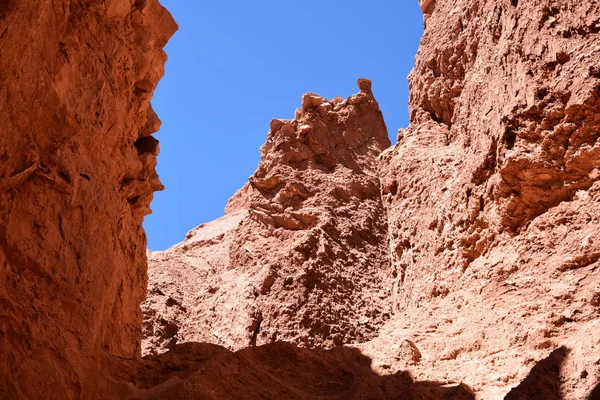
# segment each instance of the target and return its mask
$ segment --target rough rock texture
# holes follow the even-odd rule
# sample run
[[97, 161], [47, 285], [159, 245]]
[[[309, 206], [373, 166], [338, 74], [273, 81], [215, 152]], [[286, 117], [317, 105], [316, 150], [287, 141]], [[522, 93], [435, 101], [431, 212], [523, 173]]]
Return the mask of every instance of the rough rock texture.
[[[336, 156], [335, 164], [308, 153], [304, 146], [329, 146], [339, 154], [352, 154], [352, 142], [331, 144], [332, 136], [319, 134], [314, 141], [301, 139], [319, 132], [315, 127], [338, 131], [326, 122], [331, 103], [308, 94], [296, 122], [274, 122], [259, 169], [247, 186], [231, 199], [226, 217], [192, 231], [185, 242], [151, 258], [151, 290], [155, 291], [146, 305], [147, 353], [159, 352], [179, 341], [200, 339], [234, 348], [283, 338], [308, 347], [356, 343], [372, 337], [380, 322], [371, 310], [392, 310], [392, 316], [373, 339], [356, 347], [374, 359], [373, 369], [383, 376], [408, 370], [418, 380], [468, 384], [481, 399], [585, 399], [600, 379], [600, 236], [600, 6], [597, 1], [509, 0], [421, 0], [425, 21], [425, 32], [411, 77], [410, 126], [398, 133], [398, 144], [380, 154], [378, 169], [371, 161], [357, 169], [348, 164], [346, 156]], [[368, 179], [361, 187], [381, 186], [381, 196], [341, 196], [335, 188], [349, 188]], [[372, 234], [356, 240], [340, 240], [340, 231], [356, 232], [357, 226]], [[341, 270], [362, 282], [349, 286], [336, 283]], [[340, 203], [350, 205], [351, 213], [336, 214]], [[360, 118], [343, 130], [365, 123]]]
[[370, 339], [388, 316], [389, 263], [387, 253], [387, 229], [377, 173], [376, 156], [390, 145], [386, 127], [371, 90], [370, 81], [361, 79], [359, 93], [345, 100], [337, 98], [330, 101], [310, 93], [305, 94], [294, 121], [272, 120], [266, 144], [261, 149], [262, 161], [249, 182], [229, 201], [224, 218], [200, 226], [189, 233], [185, 241], [164, 252], [150, 255], [150, 278], [149, 295], [144, 307], [146, 318], [144, 326], [146, 353], [155, 353], [170, 348], [178, 342], [196, 341], [216, 343], [234, 349], [281, 340], [309, 347], [328, 347]]
[[[533, 382], [525, 379], [534, 366], [563, 345], [562, 369], [553, 376], [556, 388], [557, 398], [582, 399], [600, 379], [600, 321], [598, 309], [600, 244], [600, 73], [600, 5], [595, 1], [447, 1], [424, 3], [426, 29], [411, 77], [410, 128], [399, 131], [398, 144], [381, 155], [383, 201], [387, 209], [392, 267], [396, 280], [392, 296], [395, 315], [368, 348], [382, 358], [375, 362], [390, 366], [389, 346], [403, 347], [403, 340], [410, 340], [422, 356], [411, 369], [419, 379], [446, 379], [468, 383], [482, 398], [501, 398], [513, 387]], [[405, 368], [403, 361], [390, 367]]]
[[594, 399], [600, 396], [600, 347], [600, 5], [598, 1], [514, 0], [420, 0], [427, 27], [411, 78], [411, 126], [399, 132], [398, 144], [390, 149], [385, 126], [367, 80], [359, 80], [360, 93], [345, 100], [306, 95], [294, 121], [273, 121], [258, 170], [231, 200], [225, 217], [194, 229], [182, 244], [151, 256], [150, 295], [144, 306], [145, 352], [153, 355], [140, 360], [142, 319], [139, 306], [146, 289], [145, 237], [141, 226], [154, 190], [162, 188], [154, 169], [159, 144], [151, 135], [160, 123], [148, 103], [166, 60], [161, 49], [177, 26], [156, 0], [8, 1], [0, 2], [0, 291], [0, 399], [194, 399], [198, 398], [325, 399]]
[[60, 0], [47, 1], [5, 0], [0, 3], [0, 225], [0, 399], [68, 399], [95, 398], [97, 385], [104, 378], [98, 362], [105, 356], [134, 357], [140, 353], [142, 315], [139, 307], [146, 290], [145, 236], [141, 224], [155, 190], [162, 188], [155, 171], [157, 141], [150, 136], [160, 125], [148, 102], [161, 75], [166, 57], [162, 48], [176, 28], [174, 21], [157, 1], [101, 0], [78, 1]]

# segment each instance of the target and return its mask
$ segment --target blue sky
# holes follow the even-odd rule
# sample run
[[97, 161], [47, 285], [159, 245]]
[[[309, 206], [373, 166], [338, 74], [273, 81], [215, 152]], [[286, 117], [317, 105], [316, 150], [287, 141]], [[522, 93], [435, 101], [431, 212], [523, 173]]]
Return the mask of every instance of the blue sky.
[[183, 240], [187, 232], [199, 224], [221, 217], [227, 201], [255, 170], [259, 162], [259, 147], [265, 141], [271, 118], [292, 118], [301, 101], [302, 94], [309, 91], [331, 98], [337, 95], [346, 97], [357, 92], [356, 81], [360, 76], [373, 80], [373, 91], [383, 112], [392, 142], [398, 128], [408, 125], [408, 74], [412, 68], [422, 31], [422, 16], [417, 0], [400, 1], [314, 0], [217, 1], [195, 0], [161, 0], [181, 27], [165, 48], [169, 58], [166, 67], [166, 74], [156, 90], [152, 104], [164, 124], [156, 136], [161, 142], [158, 171], [167, 190], [155, 194], [152, 209], [144, 224], [148, 237], [148, 247], [152, 250], [163, 250]]

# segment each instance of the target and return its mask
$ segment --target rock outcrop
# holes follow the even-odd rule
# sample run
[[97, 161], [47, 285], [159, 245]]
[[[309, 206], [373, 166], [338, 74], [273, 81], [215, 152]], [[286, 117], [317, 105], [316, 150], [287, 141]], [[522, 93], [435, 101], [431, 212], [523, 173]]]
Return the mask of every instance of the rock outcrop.
[[8, 1], [0, 2], [0, 228], [0, 397], [8, 399], [152, 399], [239, 398], [578, 399], [598, 397], [600, 376], [600, 6], [596, 0], [573, 2], [553, 0], [420, 0], [425, 20], [425, 34], [411, 76], [410, 127], [399, 131], [397, 144], [390, 148], [386, 127], [367, 79], [358, 80], [359, 93], [344, 100], [306, 94], [293, 121], [273, 120], [257, 171], [227, 205], [226, 216], [192, 230], [184, 242], [164, 252], [150, 254], [149, 296], [140, 311], [147, 287], [145, 237], [141, 225], [154, 191], [162, 188], [155, 171], [158, 142], [151, 136], [160, 124], [149, 103], [166, 59], [162, 48], [177, 26], [156, 0]]
[[[263, 160], [251, 182], [230, 200], [227, 217], [194, 229], [184, 243], [151, 257], [151, 289], [157, 292], [147, 302], [147, 352], [160, 351], [182, 340], [204, 340], [234, 348], [281, 339], [312, 348], [351, 343], [373, 358], [375, 371], [384, 376], [408, 370], [418, 380], [468, 384], [481, 399], [530, 398], [534, 392], [545, 398], [581, 399], [587, 396], [600, 379], [600, 322], [598, 305], [600, 252], [600, 75], [596, 66], [600, 63], [600, 5], [594, 1], [571, 3], [556, 1], [429, 1], [421, 1], [425, 22], [425, 32], [411, 77], [410, 126], [399, 131], [397, 144], [380, 154], [378, 167], [370, 160], [367, 170], [352, 168], [343, 154], [330, 163], [306, 151], [304, 146], [338, 144], [339, 155], [353, 150], [353, 142], [343, 143], [325, 135], [314, 141], [300, 139], [325, 121], [332, 103], [308, 94], [296, 122], [275, 122], [262, 152]], [[335, 188], [353, 188], [363, 175], [382, 189], [380, 198], [361, 188], [368, 196], [342, 195]], [[375, 338], [369, 330], [381, 324], [368, 309], [392, 313]], [[340, 272], [360, 271], [350, 279], [363, 279], [357, 286], [338, 285]], [[339, 231], [359, 232], [359, 226], [372, 234], [342, 241]], [[356, 205], [353, 213], [335, 214], [340, 204]], [[295, 285], [314, 275], [320, 285]], [[312, 244], [298, 253], [297, 240]], [[363, 96], [370, 92], [368, 83], [361, 81]], [[365, 330], [360, 321], [376, 322]], [[326, 130], [336, 132], [338, 128], [324, 123]], [[360, 119], [343, 129], [366, 123]], [[307, 115], [321, 116], [306, 124]], [[356, 314], [345, 318], [348, 308]]]
[[387, 208], [392, 267], [396, 280], [393, 292], [394, 317], [370, 346], [383, 356], [381, 363], [388, 366], [388, 347], [410, 339], [424, 356], [411, 370], [420, 378], [434, 379], [440, 375], [469, 384], [484, 398], [499, 398], [525, 380], [533, 366], [564, 345], [561, 373], [552, 379], [562, 383], [560, 398], [582, 399], [600, 379], [600, 341], [600, 322], [597, 303], [600, 253], [600, 141], [600, 81], [596, 66], [600, 63], [600, 5], [596, 2], [516, 1], [432, 1], [424, 8], [426, 29], [411, 77], [411, 126], [399, 132], [398, 144], [381, 155], [383, 202]]
[[141, 225], [154, 191], [162, 187], [155, 171], [157, 142], [151, 135], [160, 124], [148, 101], [162, 73], [166, 55], [161, 49], [176, 29], [176, 23], [157, 1], [97, 0], [71, 2], [66, 0], [41, 1], [9, 0], [0, 2], [0, 227], [0, 397], [4, 399], [67, 399], [98, 398], [98, 385], [107, 377], [99, 365], [103, 357], [114, 356], [130, 358], [140, 354], [142, 314], [139, 305], [144, 298], [147, 285], [145, 235]]
[[309, 347], [329, 347], [372, 338], [389, 314], [389, 263], [387, 255], [387, 223], [381, 199], [376, 157], [390, 145], [387, 130], [368, 80], [361, 80], [359, 93], [345, 100], [338, 98], [329, 100], [307, 92], [294, 120], [272, 120], [266, 144], [261, 149], [262, 161], [249, 182], [231, 198], [223, 218], [201, 226], [188, 233], [186, 240], [167, 251], [151, 254], [149, 266], [150, 280], [149, 295], [144, 307], [146, 317], [144, 346], [147, 353], [156, 353], [182, 342], [195, 341], [216, 343], [234, 350], [281, 340]]

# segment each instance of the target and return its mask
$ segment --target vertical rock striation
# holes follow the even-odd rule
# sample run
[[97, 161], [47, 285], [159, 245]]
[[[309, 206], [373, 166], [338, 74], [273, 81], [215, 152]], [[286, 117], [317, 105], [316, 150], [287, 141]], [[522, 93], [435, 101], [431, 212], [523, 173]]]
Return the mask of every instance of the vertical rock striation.
[[162, 188], [155, 170], [158, 142], [151, 136], [160, 123], [148, 102], [161, 75], [166, 57], [162, 49], [177, 25], [157, 1], [93, 0], [72, 2], [67, 0], [42, 1], [8, 0], [0, 4], [0, 225], [0, 397], [8, 399], [66, 399], [95, 398], [98, 385], [104, 378], [99, 362], [106, 355], [130, 358], [140, 354], [142, 316], [139, 307], [146, 290], [146, 239], [141, 225], [154, 191]]

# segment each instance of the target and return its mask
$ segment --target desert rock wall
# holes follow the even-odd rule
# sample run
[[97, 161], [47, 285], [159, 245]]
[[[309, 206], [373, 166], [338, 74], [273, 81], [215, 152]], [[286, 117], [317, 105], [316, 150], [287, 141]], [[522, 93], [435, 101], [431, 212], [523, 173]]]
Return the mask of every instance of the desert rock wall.
[[154, 192], [162, 187], [155, 171], [157, 141], [150, 136], [160, 124], [148, 101], [162, 73], [166, 57], [162, 48], [177, 26], [157, 1], [46, 1], [8, 0], [0, 5], [0, 289], [0, 397], [13, 399], [92, 398], [99, 380], [104, 377], [98, 363], [104, 354], [126, 357], [139, 356], [142, 318], [139, 306], [146, 292], [146, 240], [141, 224]]
[[398, 143], [392, 147], [369, 80], [359, 79], [359, 93], [346, 99], [305, 94], [294, 120], [272, 120], [257, 171], [231, 200], [223, 217], [193, 229], [183, 242], [164, 252], [151, 253], [148, 283], [146, 242], [142, 224], [154, 192], [163, 188], [155, 171], [158, 142], [152, 135], [161, 125], [149, 102], [167, 59], [162, 49], [178, 26], [157, 0], [53, 0], [49, 1], [9, 0], [0, 3], [0, 393], [2, 399], [186, 398], [263, 397], [282, 398], [374, 398], [473, 399], [581, 399], [598, 390], [600, 378], [600, 237], [600, 4], [594, 0], [575, 2], [551, 0], [420, 0], [426, 29], [410, 80], [410, 126], [398, 132]]
[[[425, 17], [426, 29], [411, 77], [411, 127], [399, 132], [399, 144], [382, 156], [385, 185], [385, 195], [388, 199], [393, 256], [399, 277], [410, 273], [420, 254], [433, 255], [445, 265], [455, 266], [442, 269], [457, 279], [471, 262], [494, 247], [501, 239], [517, 236], [535, 219], [561, 203], [571, 201], [579, 190], [588, 190], [599, 177], [598, 116], [598, 79], [593, 72], [598, 58], [597, 26], [598, 5], [593, 2], [566, 3], [562, 2], [485, 2], [438, 1], [429, 5]], [[410, 213], [425, 211], [417, 218], [407, 219]], [[426, 276], [431, 278], [440, 271], [427, 270]], [[430, 286], [428, 290], [446, 290]], [[421, 241], [418, 249], [413, 245]]]
[[598, 327], [597, 292], [599, 242], [597, 236], [600, 229], [598, 202], [600, 154], [600, 81], [595, 67], [600, 61], [598, 2], [516, 1], [434, 1], [424, 4], [425, 31], [410, 79], [410, 127], [399, 132], [398, 144], [381, 154], [383, 201], [387, 208], [392, 268], [396, 280], [393, 292], [393, 307], [397, 314], [379, 336], [388, 345], [408, 340], [429, 357], [412, 368], [430, 377], [447, 375], [474, 387], [484, 398], [501, 398], [510, 388], [524, 381], [532, 368], [563, 345], [569, 349], [561, 359], [562, 375], [553, 378], [560, 391], [556, 398], [583, 398], [600, 378], [597, 362], [600, 353], [599, 342], [589, 334]]

